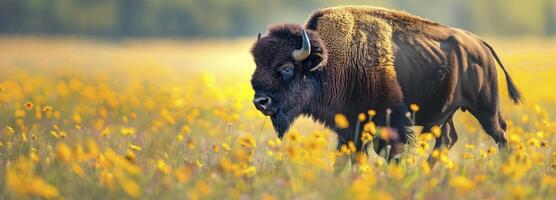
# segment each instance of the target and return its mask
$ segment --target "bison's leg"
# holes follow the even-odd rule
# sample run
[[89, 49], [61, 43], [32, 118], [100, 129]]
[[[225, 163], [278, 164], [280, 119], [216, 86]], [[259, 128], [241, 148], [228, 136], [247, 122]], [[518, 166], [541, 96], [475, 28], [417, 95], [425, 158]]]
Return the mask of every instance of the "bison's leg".
[[410, 111], [404, 106], [398, 106], [393, 113], [392, 118], [392, 125], [397, 131], [398, 137], [391, 137], [389, 142], [391, 146], [390, 151], [387, 158], [386, 158], [389, 162], [393, 160], [399, 162], [402, 153], [403, 153], [405, 144], [412, 147], [416, 145], [416, 136], [414, 131], [410, 128], [412, 125], [410, 119], [405, 116]]
[[[447, 123], [443, 124], [441, 128], [441, 134], [440, 138], [436, 138], [435, 145], [432, 151], [436, 150], [440, 150], [443, 148], [451, 149], [454, 146], [458, 139], [458, 136], [452, 119], [450, 119]], [[436, 163], [437, 159], [432, 157], [432, 152], [428, 159], [428, 162], [430, 166], [434, 166], [435, 162]]]
[[497, 110], [493, 112], [486, 109], [474, 109], [469, 111], [477, 118], [483, 128], [487, 133], [497, 144], [501, 149], [505, 149], [507, 146], [507, 135], [505, 129], [506, 123], [500, 114], [501, 113]]

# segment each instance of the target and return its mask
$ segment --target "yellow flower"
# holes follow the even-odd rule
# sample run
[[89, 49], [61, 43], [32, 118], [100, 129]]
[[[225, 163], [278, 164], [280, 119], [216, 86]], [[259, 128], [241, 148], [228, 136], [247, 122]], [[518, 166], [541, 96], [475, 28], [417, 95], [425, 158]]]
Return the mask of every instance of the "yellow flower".
[[135, 151], [139, 151], [143, 149], [142, 148], [136, 145], [130, 144], [129, 143], [129, 148]]
[[370, 122], [366, 123], [363, 128], [363, 131], [370, 134], [373, 138], [374, 137], [377, 131], [376, 126], [373, 121]]
[[368, 132], [363, 132], [361, 138], [362, 144], [366, 144], [372, 141], [373, 140], [373, 136]]
[[212, 151], [215, 153], [219, 152], [219, 146], [217, 144], [213, 144], [212, 147]]
[[67, 162], [71, 161], [72, 159], [72, 153], [71, 149], [68, 144], [63, 143], [59, 143], [56, 148], [56, 151], [58, 156], [62, 161]]
[[73, 172], [78, 175], [80, 176], [84, 176], [84, 171], [80, 165], [76, 163], [73, 163], [72, 166], [72, 172]]
[[256, 147], [256, 143], [254, 138], [250, 135], [244, 135], [244, 136], [238, 139], [238, 143], [243, 147], [248, 148], [254, 148]]
[[135, 135], [135, 129], [132, 127], [122, 127], [120, 130], [121, 134], [124, 135]]
[[435, 125], [435, 126], [432, 127], [431, 132], [435, 138], [439, 138], [441, 135], [441, 129], [440, 127]]
[[9, 165], [6, 171], [5, 182], [9, 190], [13, 192], [18, 196], [23, 198], [27, 198], [31, 196], [38, 196], [47, 199], [51, 199], [59, 197], [59, 192], [57, 188], [49, 184], [41, 178], [33, 174], [34, 168], [32, 164], [28, 160], [22, 159], [18, 159], [15, 163]]
[[10, 134], [10, 135], [15, 133], [15, 131], [11, 126], [7, 126], [6, 128]]
[[114, 178], [113, 174], [107, 171], [102, 171], [100, 175], [100, 181], [103, 186], [111, 190], [113, 189], [114, 182]]
[[157, 163], [157, 169], [161, 172], [165, 174], [169, 174], [172, 170], [172, 168], [165, 163], [162, 159], [158, 159], [156, 163]]
[[390, 176], [397, 180], [402, 180], [405, 175], [405, 171], [403, 167], [398, 165], [391, 165], [389, 168], [389, 172]]
[[45, 112], [49, 112], [53, 110], [53, 107], [48, 105], [46, 105], [42, 107], [42, 111]]
[[141, 193], [141, 191], [139, 185], [134, 181], [128, 178], [124, 178], [121, 182], [122, 187], [125, 192], [129, 195], [136, 198], [140, 197]]
[[192, 173], [192, 172], [191, 168], [187, 167], [181, 167], [176, 169], [175, 169], [174, 173], [178, 182], [183, 183], [184, 183], [188, 180]]
[[367, 112], [370, 117], [372, 117], [376, 115], [376, 111], [374, 110], [368, 110], [368, 112]]
[[14, 116], [17, 118], [21, 118], [25, 117], [26, 114], [25, 111], [18, 109], [14, 111]]
[[335, 117], [335, 121], [336, 127], [343, 129], [349, 127], [349, 123], [346, 117], [344, 116], [346, 115], [340, 114], [336, 114]]
[[419, 107], [417, 104], [410, 104], [410, 109], [414, 112], [418, 112], [420, 108]]
[[24, 104], [24, 107], [28, 110], [32, 110], [33, 106], [34, 106], [32, 102], [28, 101]]
[[230, 145], [226, 144], [228, 143], [222, 142], [221, 144], [222, 148], [226, 151], [230, 151], [231, 149]]
[[542, 186], [545, 187], [552, 187], [552, 188], [556, 187], [556, 178], [553, 177], [548, 175], [545, 175], [542, 180]]
[[298, 132], [294, 131], [290, 131], [290, 133], [289, 131], [287, 135], [286, 133], [286, 140], [288, 141], [297, 142], [301, 140], [301, 137]]
[[470, 190], [474, 189], [475, 185], [475, 183], [467, 178], [463, 176], [454, 176], [456, 177], [452, 177], [449, 181], [449, 185], [457, 190], [460, 194], [470, 191]]
[[366, 119], [366, 117], [364, 113], [359, 113], [358, 118], [359, 121], [365, 121]]

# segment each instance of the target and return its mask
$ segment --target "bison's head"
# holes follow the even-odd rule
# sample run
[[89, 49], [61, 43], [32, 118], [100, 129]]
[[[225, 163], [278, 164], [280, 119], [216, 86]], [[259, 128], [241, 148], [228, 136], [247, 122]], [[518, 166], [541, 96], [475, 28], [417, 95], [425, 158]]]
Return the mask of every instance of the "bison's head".
[[317, 33], [311, 30], [304, 30], [301, 25], [285, 24], [271, 27], [267, 36], [258, 38], [251, 51], [256, 65], [256, 69], [251, 79], [252, 86], [255, 91], [254, 102], [256, 108], [265, 115], [270, 116], [275, 130], [280, 138], [285, 134], [294, 119], [306, 110], [315, 92], [319, 86], [317, 78], [311, 73], [320, 68], [326, 64], [327, 58], [327, 52], [323, 43]]

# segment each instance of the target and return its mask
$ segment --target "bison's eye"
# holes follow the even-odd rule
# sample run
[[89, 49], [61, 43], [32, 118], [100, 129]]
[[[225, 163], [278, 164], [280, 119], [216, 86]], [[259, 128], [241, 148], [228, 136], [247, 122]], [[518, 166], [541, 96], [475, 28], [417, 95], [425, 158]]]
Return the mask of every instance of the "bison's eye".
[[294, 74], [294, 69], [293, 65], [289, 64], [288, 66], [288, 64], [281, 67], [280, 66], [279, 72], [283, 79], [285, 80], [289, 80]]

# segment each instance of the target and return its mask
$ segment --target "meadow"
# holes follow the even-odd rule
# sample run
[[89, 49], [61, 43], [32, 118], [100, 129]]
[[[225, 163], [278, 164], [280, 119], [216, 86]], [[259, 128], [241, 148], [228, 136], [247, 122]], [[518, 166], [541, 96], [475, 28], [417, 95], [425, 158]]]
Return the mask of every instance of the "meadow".
[[452, 151], [436, 151], [433, 155], [441, 161], [431, 167], [426, 161], [438, 133], [420, 134], [418, 147], [407, 153], [399, 164], [388, 164], [371, 151], [369, 158], [359, 157], [357, 165], [346, 165], [342, 171], [335, 172], [334, 163], [339, 157], [354, 153], [349, 146], [338, 153], [335, 149], [335, 133], [308, 119], [299, 119], [283, 140], [278, 140], [268, 119], [255, 110], [251, 102], [253, 95], [249, 80], [255, 66], [248, 52], [253, 38], [233, 40], [198, 41], [147, 40], [102, 41], [60, 38], [0, 37], [0, 153], [0, 199], [266, 199], [552, 199], [556, 198], [556, 56], [556, 39], [489, 39], [525, 97], [525, 104], [513, 105], [507, 97], [503, 76], [499, 77], [503, 115], [508, 122], [511, 153], [503, 160], [495, 145], [469, 113], [456, 113], [456, 126], [460, 139]]

